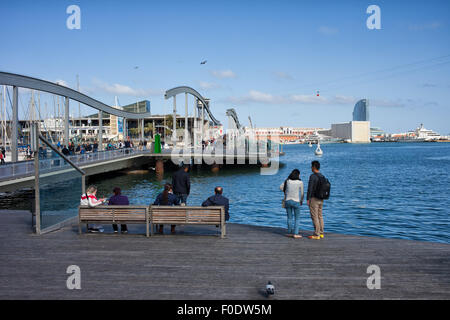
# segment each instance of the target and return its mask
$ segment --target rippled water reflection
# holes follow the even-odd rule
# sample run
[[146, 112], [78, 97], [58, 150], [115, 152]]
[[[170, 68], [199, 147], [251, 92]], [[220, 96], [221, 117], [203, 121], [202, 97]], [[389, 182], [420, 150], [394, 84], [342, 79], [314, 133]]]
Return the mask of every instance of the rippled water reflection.
[[[448, 204], [450, 189], [449, 173], [450, 169], [450, 143], [445, 143], [375, 143], [367, 145], [335, 144], [322, 145], [324, 155], [319, 159], [322, 165], [322, 171], [332, 183], [332, 196], [324, 205], [325, 232], [329, 232], [433, 241], [450, 243], [450, 210]], [[293, 168], [300, 168], [302, 180], [307, 184], [311, 161], [316, 159], [311, 148], [306, 145], [290, 145], [283, 148], [287, 155], [281, 158], [283, 165], [276, 176], [261, 176], [258, 168], [226, 168], [215, 174], [207, 170], [192, 170], [191, 175], [192, 190], [187, 204], [198, 205], [212, 193], [215, 186], [220, 185], [224, 187], [224, 195], [230, 199], [230, 208], [231, 222], [257, 225], [286, 227], [286, 213], [281, 207], [282, 192], [278, 188]], [[154, 171], [143, 174], [120, 174], [114, 173], [89, 182], [98, 184], [100, 196], [108, 196], [114, 186], [120, 186], [133, 204], [150, 204], [161, 190], [165, 181], [170, 181], [171, 172], [166, 172], [163, 181], [157, 181]], [[302, 205], [300, 229], [313, 230], [307, 206]]]

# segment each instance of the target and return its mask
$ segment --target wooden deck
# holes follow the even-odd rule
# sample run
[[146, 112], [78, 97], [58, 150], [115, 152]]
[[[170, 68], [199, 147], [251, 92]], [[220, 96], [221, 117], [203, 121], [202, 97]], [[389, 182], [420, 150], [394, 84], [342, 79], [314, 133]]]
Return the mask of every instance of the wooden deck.
[[[30, 214], [26, 212], [14, 212], [0, 211], [0, 299], [266, 299], [261, 291], [269, 279], [276, 287], [275, 299], [450, 299], [450, 245], [446, 244], [332, 234], [326, 234], [325, 240], [315, 241], [304, 238], [299, 240], [283, 237], [284, 229], [228, 224], [227, 238], [221, 239], [216, 236], [218, 231], [215, 227], [179, 227], [179, 235], [159, 235], [149, 238], [145, 238], [145, 226], [129, 226], [130, 235], [88, 234], [78, 235], [76, 226], [41, 236], [32, 235], [30, 228]], [[70, 265], [78, 265], [81, 269], [81, 290], [67, 290], [66, 285], [66, 268]], [[369, 290], [366, 286], [368, 266], [374, 264], [381, 267], [381, 290]], [[105, 226], [107, 233], [113, 229], [109, 226]]]

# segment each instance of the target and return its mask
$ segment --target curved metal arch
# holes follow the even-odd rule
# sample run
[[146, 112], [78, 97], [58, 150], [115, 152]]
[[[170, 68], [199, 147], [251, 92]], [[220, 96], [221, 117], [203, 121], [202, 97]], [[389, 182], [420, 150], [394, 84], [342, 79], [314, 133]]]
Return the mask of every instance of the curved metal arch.
[[84, 94], [70, 88], [47, 81], [22, 75], [4, 72], [0, 72], [0, 85], [7, 85], [37, 90], [66, 97], [79, 102], [106, 113], [129, 119], [143, 119], [151, 116], [151, 113], [137, 113], [120, 110], [107, 105]]
[[241, 129], [241, 125], [238, 118], [237, 114], [234, 108], [229, 108], [231, 109], [227, 109], [226, 114], [227, 116], [232, 118], [235, 124], [237, 129], [239, 130]]
[[194, 89], [190, 87], [184, 86], [180, 86], [167, 90], [165, 93], [165, 99], [168, 99], [177, 95], [177, 94], [184, 93], [188, 93], [194, 96], [199, 99], [202, 103], [214, 125], [221, 125], [220, 121], [218, 120], [213, 116], [211, 111], [208, 105], [202, 95]]

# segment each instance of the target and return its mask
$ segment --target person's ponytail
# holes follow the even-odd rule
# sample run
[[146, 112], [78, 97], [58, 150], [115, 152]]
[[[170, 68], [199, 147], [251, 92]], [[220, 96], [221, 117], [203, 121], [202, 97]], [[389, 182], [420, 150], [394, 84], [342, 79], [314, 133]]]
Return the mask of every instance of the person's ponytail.
[[172, 188], [171, 184], [165, 184], [163, 193], [162, 202], [163, 205], [167, 205], [169, 204], [168, 197], [169, 196], [169, 192]]

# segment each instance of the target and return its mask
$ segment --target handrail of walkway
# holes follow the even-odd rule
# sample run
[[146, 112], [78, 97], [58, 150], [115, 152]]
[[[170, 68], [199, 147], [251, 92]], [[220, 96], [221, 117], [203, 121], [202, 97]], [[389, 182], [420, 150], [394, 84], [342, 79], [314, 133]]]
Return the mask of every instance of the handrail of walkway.
[[4, 72], [0, 72], [0, 85], [6, 85], [31, 89], [42, 91], [66, 97], [79, 102], [103, 112], [128, 119], [143, 119], [151, 116], [151, 112], [143, 113], [137, 113], [124, 111], [107, 105], [97, 100], [70, 88], [44, 80], [22, 75]]
[[55, 147], [47, 140], [41, 135], [39, 135], [39, 139], [43, 142], [56, 153], [61, 157], [75, 169], [81, 174], [84, 176], [85, 175], [86, 175], [85, 171], [84, 171], [81, 169], [69, 159], [61, 152]]
[[[135, 155], [145, 152], [141, 152], [132, 148], [108, 150], [104, 151], [81, 154], [79, 155], [65, 156], [54, 147], [49, 145], [50, 148], [63, 158], [39, 158], [41, 172], [48, 172], [56, 170], [60, 170], [68, 166], [68, 164], [77, 166], [79, 168], [80, 165], [85, 165], [102, 161], [112, 160], [122, 158], [131, 155]], [[34, 166], [33, 161], [21, 161], [23, 162], [9, 163], [0, 166], [0, 181], [2, 181], [20, 178], [32, 175], [34, 172]]]

